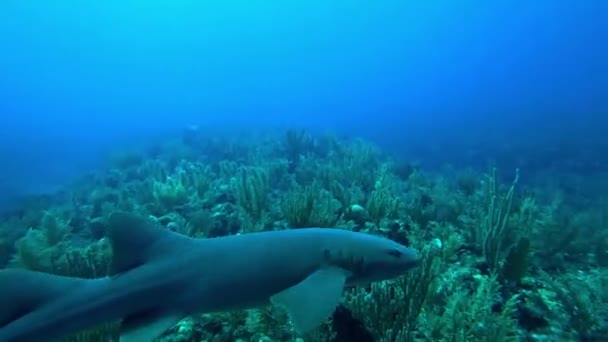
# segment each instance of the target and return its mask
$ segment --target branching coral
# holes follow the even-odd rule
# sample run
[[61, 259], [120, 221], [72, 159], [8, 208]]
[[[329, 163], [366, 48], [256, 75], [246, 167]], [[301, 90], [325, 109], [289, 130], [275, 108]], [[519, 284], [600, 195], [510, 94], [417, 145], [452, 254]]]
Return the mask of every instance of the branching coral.
[[290, 227], [296, 228], [320, 226], [321, 227], [333, 227], [338, 220], [337, 211], [340, 205], [331, 195], [330, 193], [320, 187], [317, 182], [312, 185], [303, 187], [297, 184], [284, 196], [282, 207], [282, 212]]
[[[0, 217], [0, 262], [16, 250], [11, 267], [20, 267], [66, 275], [93, 277], [106, 275], [111, 251], [102, 238], [106, 216], [118, 209], [154, 216], [165, 227], [189, 236], [212, 237], [260, 230], [320, 226], [370, 230], [421, 250], [422, 265], [399, 279], [347, 292], [346, 305], [341, 307], [356, 325], [380, 342], [435, 341], [511, 341], [519, 337], [537, 339], [544, 333], [547, 340], [603, 339], [606, 335], [607, 305], [605, 267], [608, 263], [608, 202], [574, 199], [578, 194], [554, 187], [547, 189], [521, 181], [517, 170], [513, 181], [502, 185], [494, 168], [486, 177], [473, 170], [442, 169], [440, 174], [409, 165], [399, 168], [375, 146], [362, 140], [346, 140], [330, 137], [325, 140], [305, 131], [293, 130], [282, 135], [251, 138], [234, 137], [206, 139], [203, 134], [195, 145], [183, 146], [178, 141], [155, 147], [149, 156], [116, 160], [113, 168], [77, 183], [67, 196], [37, 202], [10, 219]], [[267, 308], [257, 310], [192, 316], [184, 320], [160, 340], [259, 340], [294, 341], [294, 336], [281, 313]], [[335, 319], [304, 338], [307, 342], [351, 341], [338, 330]], [[107, 337], [107, 328], [74, 336], [70, 341], [89, 341]], [[528, 322], [531, 316], [542, 323]]]
[[153, 181], [153, 188], [152, 192], [156, 203], [160, 204], [162, 208], [162, 212], [175, 210], [176, 207], [182, 206], [187, 203], [189, 194], [180, 177], [177, 174], [176, 176], [168, 177], [163, 181]]
[[426, 304], [430, 294], [437, 290], [439, 274], [446, 268], [439, 249], [432, 245], [428, 245], [423, 249], [421, 256], [422, 264], [416, 269], [393, 281], [371, 284], [371, 290], [359, 289], [350, 294], [347, 304], [357, 318], [361, 318], [376, 337], [388, 342], [414, 341], [418, 318]]
[[269, 181], [266, 169], [259, 167], [249, 167], [247, 168], [241, 168], [238, 172], [236, 176], [232, 181], [232, 187], [237, 196], [238, 203], [253, 220], [259, 222], [268, 208], [268, 203]]

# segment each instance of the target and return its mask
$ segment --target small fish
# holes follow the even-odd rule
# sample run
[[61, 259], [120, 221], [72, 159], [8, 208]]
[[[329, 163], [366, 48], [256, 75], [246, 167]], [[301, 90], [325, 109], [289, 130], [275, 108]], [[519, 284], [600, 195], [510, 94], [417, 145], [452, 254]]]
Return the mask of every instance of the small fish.
[[113, 271], [111, 276], [97, 279], [81, 279], [23, 270], [7, 269], [0, 271], [0, 342], [49, 341], [109, 322], [121, 321], [120, 342], [151, 341], [188, 315], [251, 308], [271, 303], [283, 307], [287, 312], [296, 331], [302, 333], [312, 330], [329, 317], [338, 305], [345, 287], [394, 278], [419, 264], [417, 252], [387, 239], [367, 234], [332, 228], [309, 228], [255, 233], [207, 239], [196, 239], [177, 234], [141, 217], [127, 213], [114, 213], [109, 220], [108, 236], [113, 248]]

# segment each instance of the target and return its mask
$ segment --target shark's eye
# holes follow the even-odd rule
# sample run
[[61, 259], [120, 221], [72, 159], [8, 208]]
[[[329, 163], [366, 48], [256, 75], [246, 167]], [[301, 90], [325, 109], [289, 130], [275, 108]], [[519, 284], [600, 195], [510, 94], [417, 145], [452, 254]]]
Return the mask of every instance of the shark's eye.
[[390, 249], [392, 250], [388, 250], [387, 253], [388, 254], [391, 256], [398, 258], [400, 258], [401, 257], [403, 253], [400, 251], [396, 249]]

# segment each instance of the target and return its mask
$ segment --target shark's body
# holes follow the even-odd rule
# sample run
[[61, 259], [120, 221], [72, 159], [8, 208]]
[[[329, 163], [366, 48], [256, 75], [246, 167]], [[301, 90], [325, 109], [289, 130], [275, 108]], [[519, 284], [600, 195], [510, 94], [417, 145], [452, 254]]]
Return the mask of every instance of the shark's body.
[[114, 214], [111, 220], [108, 236], [113, 246], [114, 276], [96, 279], [80, 279], [20, 270], [0, 270], [0, 342], [50, 341], [103, 323], [122, 320], [121, 341], [151, 341], [184, 317], [195, 313], [223, 311], [255, 307], [271, 302], [285, 307], [296, 329], [302, 332], [314, 328], [332, 313], [339, 301], [345, 285], [352, 285], [396, 277], [416, 265], [418, 260], [414, 251], [387, 239], [338, 229], [314, 228], [256, 233], [210, 239], [193, 239], [160, 228], [152, 223], [128, 214]]

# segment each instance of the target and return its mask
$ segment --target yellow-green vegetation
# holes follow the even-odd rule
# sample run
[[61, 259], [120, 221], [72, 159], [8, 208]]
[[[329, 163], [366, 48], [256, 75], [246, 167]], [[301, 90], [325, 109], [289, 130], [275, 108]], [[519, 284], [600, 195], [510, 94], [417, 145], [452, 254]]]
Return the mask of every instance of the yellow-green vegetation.
[[168, 176], [164, 181], [154, 181], [153, 186], [153, 192], [154, 198], [161, 206], [164, 211], [169, 211], [173, 210], [177, 207], [182, 206], [187, 203], [189, 194], [189, 192], [184, 185], [179, 174], [175, 176]]
[[236, 175], [232, 180], [233, 186], [233, 190], [236, 194], [237, 198], [237, 202], [240, 206], [250, 217], [253, 221], [261, 221], [268, 207], [268, 198], [270, 189], [269, 184], [268, 174], [266, 169], [258, 167], [248, 167], [239, 169]]
[[[360, 289], [352, 292], [347, 302], [355, 314], [363, 320], [379, 341], [395, 342], [400, 341], [516, 341], [518, 334], [515, 311], [517, 296], [513, 295], [502, 304], [499, 310], [494, 309], [500, 299], [499, 293], [500, 285], [496, 277], [477, 274], [470, 275], [463, 269], [459, 270], [451, 264], [456, 261], [458, 252], [462, 245], [462, 239], [453, 227], [433, 224], [430, 233], [438, 237], [423, 245], [421, 250], [422, 264], [415, 270], [395, 280], [372, 285], [370, 290]], [[471, 276], [471, 283], [463, 284], [466, 276]]]
[[[602, 198], [581, 200], [557, 188], [537, 187], [526, 178], [526, 169], [489, 170], [459, 169], [426, 170], [383, 154], [379, 148], [363, 140], [345, 140], [330, 136], [312, 136], [305, 131], [292, 130], [280, 135], [245, 138], [213, 138], [199, 137], [170, 142], [142, 151], [123, 151], [115, 155], [113, 167], [81, 180], [50, 201], [35, 200], [17, 213], [0, 217], [0, 265], [82, 277], [106, 276], [112, 252], [104, 236], [106, 217], [116, 209], [136, 212], [182, 234], [204, 238], [272, 229], [295, 229], [309, 226], [336, 227], [379, 234], [420, 249], [423, 261], [418, 268], [397, 279], [346, 291], [342, 307], [319, 329], [301, 338], [305, 341], [357, 341], [354, 332], [378, 342], [436, 341], [606, 340], [608, 333], [608, 270], [608, 201]], [[158, 340], [167, 341], [292, 341], [296, 338], [284, 312], [271, 306], [252, 310], [213, 314], [205, 313], [185, 318]], [[76, 335], [68, 341], [103, 341], [116, 330], [113, 324]], [[509, 179], [502, 181], [499, 171], [507, 173]]]
[[382, 168], [379, 174], [378, 179], [375, 184], [374, 188], [369, 194], [366, 206], [369, 217], [371, 222], [374, 223], [377, 228], [380, 228], [383, 219], [388, 218], [394, 219], [399, 217], [399, 211], [401, 203], [401, 199], [393, 194], [392, 185], [395, 182], [391, 178], [386, 168]]
[[78, 246], [69, 240], [73, 229], [68, 222], [56, 216], [48, 211], [42, 218], [40, 227], [28, 229], [24, 236], [16, 241], [16, 251], [10, 262], [11, 266], [62, 275], [89, 278], [99, 277], [107, 275], [111, 253], [109, 245], [105, 240], [94, 241]]
[[333, 198], [329, 192], [321, 187], [316, 182], [311, 185], [303, 187], [296, 183], [285, 195], [283, 201], [282, 212], [290, 228], [315, 227], [333, 227], [338, 220], [338, 216], [337, 211], [339, 210], [340, 204]]

